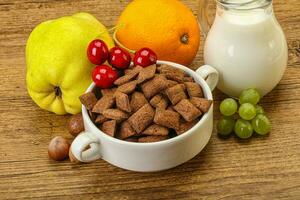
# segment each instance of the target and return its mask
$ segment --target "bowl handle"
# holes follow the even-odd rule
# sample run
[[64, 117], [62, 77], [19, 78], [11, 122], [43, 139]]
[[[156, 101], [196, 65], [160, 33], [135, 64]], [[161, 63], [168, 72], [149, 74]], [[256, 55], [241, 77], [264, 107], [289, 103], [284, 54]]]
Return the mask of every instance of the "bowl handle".
[[214, 68], [208, 65], [204, 65], [202, 66], [196, 70], [196, 73], [200, 75], [207, 83], [210, 88], [211, 91], [213, 91], [217, 85], [219, 80], [219, 75], [218, 71]]
[[101, 157], [100, 152], [100, 145], [99, 140], [91, 134], [87, 132], [83, 132], [76, 137], [72, 143], [71, 148], [71, 150], [76, 159], [82, 162], [90, 162], [98, 159]]

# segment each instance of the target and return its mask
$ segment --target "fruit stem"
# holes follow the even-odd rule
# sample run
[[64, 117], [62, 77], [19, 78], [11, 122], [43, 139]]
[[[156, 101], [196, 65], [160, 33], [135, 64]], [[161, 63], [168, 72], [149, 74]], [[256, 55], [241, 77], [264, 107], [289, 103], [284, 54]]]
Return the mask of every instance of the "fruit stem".
[[120, 23], [118, 26], [117, 25], [113, 34], [113, 39], [116, 44], [122, 48], [133, 54], [135, 54], [136, 51], [128, 48], [126, 47], [118, 40], [116, 35], [118, 30], [121, 28], [122, 28], [126, 25], [124, 23]]
[[109, 29], [108, 32], [111, 32], [118, 29], [126, 27], [125, 26], [125, 24], [124, 23], [120, 23], [120, 24]]
[[[120, 23], [120, 24], [109, 29], [107, 31], [109, 33], [117, 29], [124, 27], [126, 25], [124, 23]], [[101, 32], [100, 33], [97, 38], [99, 37], [106, 32], [106, 30], [105, 30]]]
[[[125, 27], [125, 24], [123, 23], [118, 24], [120, 25], [115, 26], [108, 30], [109, 33], [113, 31], [114, 31], [113, 34], [113, 39], [116, 44], [122, 48], [133, 54], [137, 51], [133, 50], [132, 50], [126, 47], [117, 39], [116, 34], [118, 30]], [[97, 37], [97, 38], [101, 36], [102, 34], [106, 32], [107, 31], [102, 31]]]
[[182, 35], [180, 39], [183, 44], [188, 44], [189, 40], [189, 38], [188, 33], [187, 35], [186, 33]]

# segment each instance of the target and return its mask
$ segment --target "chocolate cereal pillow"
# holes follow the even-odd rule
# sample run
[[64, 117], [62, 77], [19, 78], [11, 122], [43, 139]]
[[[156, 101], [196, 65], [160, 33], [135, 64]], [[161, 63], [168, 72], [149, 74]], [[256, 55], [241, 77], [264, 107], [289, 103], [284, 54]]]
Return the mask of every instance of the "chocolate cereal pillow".
[[194, 80], [183, 71], [167, 65], [154, 65], [156, 64], [144, 68], [139, 66], [134, 66], [129, 69], [125, 70], [124, 75], [114, 81], [114, 87], [107, 89], [101, 89], [97, 87], [91, 92], [83, 94], [80, 98], [81, 103], [85, 106], [93, 123], [102, 131], [109, 136], [130, 142], [155, 142], [168, 139], [184, 133], [193, 127], [210, 108], [212, 101], [205, 98], [201, 87]]

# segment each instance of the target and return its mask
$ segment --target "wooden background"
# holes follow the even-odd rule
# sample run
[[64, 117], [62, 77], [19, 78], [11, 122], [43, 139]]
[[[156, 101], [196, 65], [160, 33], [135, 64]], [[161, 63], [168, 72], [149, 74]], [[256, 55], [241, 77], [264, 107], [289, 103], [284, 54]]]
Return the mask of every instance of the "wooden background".
[[[280, 84], [268, 95], [263, 100], [263, 104], [272, 122], [273, 127], [271, 133], [268, 137], [255, 137], [248, 141], [241, 141], [234, 137], [224, 140], [218, 138], [215, 130], [210, 142], [203, 152], [187, 163], [167, 171], [156, 173], [137, 173], [123, 170], [115, 167], [101, 160], [93, 163], [74, 165], [68, 161], [56, 162], [49, 160], [47, 154], [47, 144], [55, 135], [62, 135], [71, 139], [67, 132], [66, 123], [69, 116], [58, 116], [40, 109], [36, 106], [27, 94], [25, 83], [25, 66], [24, 51], [27, 38], [31, 30], [40, 22], [81, 11], [86, 11], [93, 14], [108, 27], [112, 27], [121, 12], [130, 1], [112, 0], [0, 0], [0, 161], [0, 199], [25, 199], [29, 198], [46, 199], [191, 199], [300, 199], [300, 22], [300, 0], [275, 0], [274, 5], [276, 15], [286, 34], [289, 46], [289, 58], [288, 67]], [[184, 0], [183, 2], [191, 8], [197, 14], [197, 0]], [[203, 63], [201, 47], [193, 66], [195, 68]], [[216, 109], [224, 96], [219, 91], [215, 91]], [[215, 119], [219, 118], [219, 112], [215, 109]]]

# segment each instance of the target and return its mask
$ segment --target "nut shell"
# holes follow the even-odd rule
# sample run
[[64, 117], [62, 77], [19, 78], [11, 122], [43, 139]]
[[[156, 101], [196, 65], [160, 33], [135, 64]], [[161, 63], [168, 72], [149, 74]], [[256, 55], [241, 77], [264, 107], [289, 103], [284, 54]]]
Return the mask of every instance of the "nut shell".
[[58, 136], [54, 138], [50, 141], [48, 148], [48, 154], [50, 158], [54, 160], [59, 161], [65, 160], [68, 156], [69, 152], [70, 144], [66, 139], [60, 136]]
[[71, 117], [68, 123], [68, 130], [71, 135], [76, 136], [80, 133], [84, 131], [84, 125], [82, 115], [81, 113], [77, 114], [76, 114], [72, 116]]
[[72, 163], [80, 163], [80, 161], [76, 159], [71, 150], [70, 148], [69, 150], [69, 158]]

